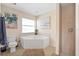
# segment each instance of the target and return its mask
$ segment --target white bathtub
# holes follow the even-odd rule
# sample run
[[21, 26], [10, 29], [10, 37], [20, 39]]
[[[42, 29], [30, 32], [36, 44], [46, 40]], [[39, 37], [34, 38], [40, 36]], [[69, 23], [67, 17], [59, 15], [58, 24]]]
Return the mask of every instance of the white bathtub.
[[48, 47], [49, 43], [49, 37], [40, 35], [33, 35], [31, 36], [22, 36], [21, 39], [21, 44], [24, 49], [43, 49], [47, 47]]

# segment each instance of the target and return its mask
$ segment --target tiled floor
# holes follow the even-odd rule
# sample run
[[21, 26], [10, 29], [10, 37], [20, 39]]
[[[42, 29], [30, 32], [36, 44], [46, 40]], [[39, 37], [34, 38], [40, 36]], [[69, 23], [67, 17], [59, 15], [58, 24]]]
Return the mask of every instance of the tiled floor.
[[0, 54], [3, 56], [22, 56], [24, 51], [24, 49], [20, 47], [18, 47], [16, 51], [17, 52], [10, 53], [10, 51], [9, 50]]
[[23, 56], [44, 56], [45, 54], [44, 55], [44, 50], [42, 49], [26, 49], [23, 54]]
[[[24, 52], [28, 49], [24, 49], [21, 47], [17, 47], [17, 51], [13, 53], [10, 53], [10, 51], [7, 51], [3, 53], [0, 54], [3, 56], [23, 56]], [[42, 49], [44, 52], [44, 56], [56, 56], [55, 52], [55, 48], [53, 48], [49, 46], [50, 47], [45, 48], [47, 49]], [[29, 52], [33, 54], [34, 53], [35, 55], [34, 49], [33, 51]], [[38, 49], [37, 51], [39, 51]], [[37, 52], [36, 51], [36, 53], [37, 53]]]
[[53, 47], [48, 46], [46, 49], [44, 49], [45, 56], [57, 56], [55, 52], [55, 48]]

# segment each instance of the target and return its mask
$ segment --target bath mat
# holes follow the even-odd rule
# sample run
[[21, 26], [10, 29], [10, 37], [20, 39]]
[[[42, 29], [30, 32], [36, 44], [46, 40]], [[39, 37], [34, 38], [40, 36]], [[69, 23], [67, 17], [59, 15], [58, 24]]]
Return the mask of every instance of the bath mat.
[[23, 54], [23, 56], [44, 56], [44, 50], [42, 49], [26, 49]]

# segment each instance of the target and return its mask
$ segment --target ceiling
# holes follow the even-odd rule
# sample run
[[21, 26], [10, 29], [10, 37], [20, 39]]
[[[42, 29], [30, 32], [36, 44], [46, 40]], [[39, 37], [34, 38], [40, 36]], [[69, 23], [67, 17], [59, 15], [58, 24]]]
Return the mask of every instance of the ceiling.
[[12, 7], [20, 10], [30, 14], [34, 16], [37, 16], [48, 12], [54, 9], [56, 9], [56, 4], [54, 3], [15, 3], [17, 4], [11, 3], [7, 3], [8, 6], [12, 6]]

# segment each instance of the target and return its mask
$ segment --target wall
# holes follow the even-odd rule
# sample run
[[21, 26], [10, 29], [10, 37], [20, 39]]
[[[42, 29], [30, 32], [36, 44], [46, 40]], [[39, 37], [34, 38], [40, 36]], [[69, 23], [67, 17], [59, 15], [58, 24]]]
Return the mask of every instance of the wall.
[[76, 47], [74, 48], [76, 48], [75, 52], [76, 50], [76, 56], [79, 56], [79, 4], [77, 2], [76, 7], [76, 39], [75, 44], [76, 42]]
[[1, 2], [0, 4], [0, 13], [1, 11]]
[[18, 40], [21, 34], [21, 21], [23, 17], [25, 18], [29, 18], [34, 20], [35, 18], [35, 17], [26, 13], [22, 11], [18, 10], [15, 9], [10, 6], [7, 6], [3, 4], [1, 6], [2, 11], [1, 9], [1, 13], [2, 13], [6, 12], [11, 14], [12, 13], [16, 14], [17, 18], [18, 16], [17, 23], [17, 29], [6, 29], [7, 35], [11, 37], [12, 36], [16, 35], [17, 37], [18, 42], [20, 40]]
[[39, 34], [47, 34], [47, 32], [50, 36], [50, 45], [51, 47], [55, 47], [56, 49], [56, 54], [59, 54], [59, 4], [56, 4], [55, 10], [54, 8], [51, 12], [50, 12], [40, 15], [39, 14], [39, 19], [37, 20], [40, 20], [44, 18], [45, 17], [49, 17], [49, 25], [50, 23], [49, 27], [51, 28], [45, 29], [39, 29]]
[[56, 39], [56, 54], [59, 55], [60, 51], [60, 47], [59, 49], [60, 43], [60, 32], [61, 34], [60, 29], [60, 4], [56, 4], [56, 37], [55, 35]]

